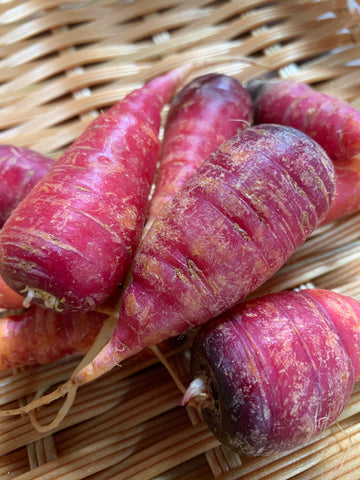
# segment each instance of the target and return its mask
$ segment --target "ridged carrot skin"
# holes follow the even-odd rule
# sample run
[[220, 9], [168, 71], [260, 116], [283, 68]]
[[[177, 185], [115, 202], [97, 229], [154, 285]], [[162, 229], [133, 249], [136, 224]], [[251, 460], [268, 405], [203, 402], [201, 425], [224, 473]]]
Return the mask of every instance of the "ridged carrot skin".
[[71, 145], [14, 211], [1, 232], [0, 239], [0, 274], [10, 287], [42, 306], [65, 312], [81, 313], [94, 309], [109, 297], [122, 280], [129, 267], [139, 240], [144, 222], [149, 194], [160, 150], [159, 132], [162, 108], [171, 98], [190, 70], [190, 66], [184, 66], [152, 81], [143, 87], [132, 92], [121, 101], [93, 121], [79, 138]]
[[47, 172], [54, 163], [53, 160], [30, 149], [11, 145], [0, 144], [0, 228], [2, 228], [5, 222], [15, 208], [27, 195], [36, 184]]
[[268, 455], [302, 446], [336, 420], [349, 400], [354, 384], [360, 377], [360, 302], [328, 290], [307, 289], [298, 291], [288, 291], [272, 294], [243, 303], [205, 325], [198, 332], [192, 347], [192, 371], [194, 380], [184, 395], [183, 404], [192, 399], [201, 409], [204, 418], [217, 438], [228, 447], [240, 453], [251, 456]]
[[325, 94], [304, 83], [299, 83], [285, 80], [279, 81], [270, 81], [258, 79], [254, 79], [246, 86], [252, 96], [255, 107], [255, 123], [276, 123], [291, 126], [304, 132], [317, 141], [326, 151], [333, 161], [349, 159], [360, 152], [360, 112], [345, 101]]
[[302, 132], [288, 127], [273, 125], [262, 125], [248, 128], [222, 144], [203, 164], [196, 173], [162, 210], [143, 240], [134, 259], [133, 279], [125, 291], [122, 309], [112, 338], [91, 364], [84, 368], [74, 381], [85, 383], [104, 373], [123, 360], [144, 348], [198, 326], [235, 305], [274, 274], [323, 219], [329, 209], [334, 193], [334, 172], [332, 163], [322, 148]]
[[83, 355], [90, 349], [106, 318], [104, 314], [91, 312], [81, 315], [60, 314], [34, 305], [17, 316], [11, 315], [0, 318], [0, 370], [21, 366], [44, 365], [74, 355]]
[[324, 224], [342, 217], [360, 211], [360, 154], [347, 160], [335, 162], [336, 193], [329, 211], [327, 215], [322, 223]]
[[245, 88], [235, 79], [226, 75], [211, 73], [194, 79], [178, 92], [171, 102], [165, 126], [161, 155], [156, 180], [156, 187], [150, 203], [148, 225], [157, 217], [161, 209], [195, 172], [199, 167], [216, 148], [226, 140], [252, 124], [253, 120], [253, 105], [249, 94]]

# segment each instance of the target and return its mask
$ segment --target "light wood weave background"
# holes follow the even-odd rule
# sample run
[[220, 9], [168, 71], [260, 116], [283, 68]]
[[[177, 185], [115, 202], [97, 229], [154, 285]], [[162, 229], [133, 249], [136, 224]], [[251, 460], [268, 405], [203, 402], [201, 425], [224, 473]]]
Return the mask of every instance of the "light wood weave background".
[[[206, 61], [195, 75], [213, 71], [227, 73], [244, 82], [254, 77], [267, 74], [306, 82], [327, 93], [347, 100], [360, 110], [360, 18], [357, 10], [349, 10], [346, 0], [290, 0], [286, 1], [256, 0], [213, 1], [205, 0], [105, 0], [76, 2], [72, 0], [1, 0], [0, 5], [0, 142], [26, 146], [56, 158], [98, 113], [147, 80], [189, 60]], [[339, 421], [309, 444], [289, 453], [266, 458], [248, 459], [234, 454], [221, 447], [193, 409], [179, 407], [181, 392], [163, 366], [154, 358], [150, 360], [133, 359], [94, 383], [80, 389], [72, 409], [61, 425], [50, 435], [37, 433], [26, 416], [0, 420], [0, 479], [33, 480], [111, 480], [211, 480], [289, 480], [360, 480], [360, 385], [355, 388], [350, 402]], [[318, 230], [275, 276], [262, 288], [261, 292], [293, 288], [309, 282], [318, 287], [331, 288], [360, 299], [360, 214], [348, 217]], [[68, 359], [52, 366], [0, 373], [0, 404], [2, 408], [18, 406], [28, 401], [36, 391], [68, 379], [79, 359]], [[189, 351], [173, 353], [169, 361], [185, 384], [189, 381]], [[40, 410], [39, 419], [47, 424], [57, 411], [61, 401]]]

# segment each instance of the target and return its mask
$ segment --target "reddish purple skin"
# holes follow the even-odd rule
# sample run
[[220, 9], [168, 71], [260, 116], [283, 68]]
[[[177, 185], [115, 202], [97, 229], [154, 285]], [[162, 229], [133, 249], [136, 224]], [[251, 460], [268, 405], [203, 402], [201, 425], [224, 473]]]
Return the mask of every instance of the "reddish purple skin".
[[34, 305], [18, 316], [10, 315], [0, 319], [0, 370], [16, 367], [46, 364], [74, 355], [83, 355], [90, 349], [105, 320], [106, 315], [95, 312], [89, 312], [83, 315], [60, 314]]
[[360, 211], [360, 156], [356, 156], [346, 160], [336, 162], [335, 167], [336, 193], [329, 211], [322, 223], [324, 224], [342, 217]]
[[0, 148], [0, 228], [2, 228], [5, 222], [15, 208], [27, 195], [36, 184], [47, 172], [54, 163], [53, 160], [27, 148], [2, 144]]
[[[183, 79], [186, 72], [179, 69], [154, 80], [140, 89], [134, 91], [91, 123], [82, 135], [72, 144], [14, 212], [2, 231], [0, 238], [1, 275], [12, 289], [21, 293], [25, 286], [46, 291], [59, 299], [61, 311], [82, 313], [94, 309], [108, 298], [120, 283], [128, 269], [140, 238], [145, 216], [148, 197], [160, 151], [158, 133], [161, 121], [161, 110]], [[34, 302], [44, 305], [41, 299], [34, 298]]]
[[266, 455], [288, 450], [303, 445], [337, 419], [350, 397], [355, 381], [359, 379], [360, 355], [360, 304], [356, 301], [330, 291], [318, 290], [305, 290], [298, 292], [281, 292], [243, 303], [202, 327], [195, 338], [192, 350], [192, 368], [194, 378], [201, 378], [206, 386], [207, 397], [197, 397], [204, 418], [217, 438], [229, 448], [249, 456]]
[[252, 124], [253, 120], [253, 106], [249, 93], [238, 81], [231, 77], [215, 73], [201, 76], [194, 79], [178, 92], [172, 101], [166, 122], [159, 169], [156, 180], [156, 188], [149, 207], [149, 221], [157, 217], [161, 209], [195, 172], [213, 151], [226, 140]]
[[123, 304], [116, 329], [111, 339], [91, 365], [79, 374], [79, 382], [87, 381], [111, 368], [118, 362], [143, 348], [184, 332], [205, 322], [239, 302], [273, 275], [322, 220], [329, 208], [334, 192], [334, 173], [332, 163], [321, 147], [304, 134], [292, 128], [273, 125], [264, 125], [248, 128], [225, 143], [204, 162], [197, 172], [163, 209], [146, 235], [135, 257], [133, 268], [133, 280], [125, 291]]
[[252, 96], [255, 106], [255, 123], [275, 123], [292, 126], [304, 132], [317, 141], [326, 151], [333, 161], [348, 159], [360, 152], [360, 112], [353, 107], [348, 102], [327, 95], [314, 89], [307, 84], [288, 81], [267, 82], [255, 79], [246, 86]]

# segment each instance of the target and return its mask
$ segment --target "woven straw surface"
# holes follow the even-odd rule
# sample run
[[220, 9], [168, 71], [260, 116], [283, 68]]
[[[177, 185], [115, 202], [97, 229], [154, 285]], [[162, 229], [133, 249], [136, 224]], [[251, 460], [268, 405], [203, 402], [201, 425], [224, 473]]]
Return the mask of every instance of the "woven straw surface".
[[[230, 74], [243, 82], [264, 74], [304, 81], [329, 94], [344, 98], [360, 109], [360, 18], [354, 1], [351, 12], [345, 0], [291, 0], [287, 1], [253, 0], [214, 1], [206, 0], [105, 0], [77, 2], [73, 0], [2, 0], [0, 7], [0, 142], [27, 146], [56, 158], [98, 113], [153, 76], [191, 60], [206, 61], [195, 75], [213, 71]], [[182, 392], [162, 364], [154, 356], [147, 359], [135, 358], [93, 383], [79, 389], [74, 405], [62, 423], [51, 434], [37, 432], [27, 417], [0, 418], [0, 479], [35, 480], [119, 479], [124, 480], [200, 480], [219, 479], [271, 480], [360, 479], [360, 384], [355, 387], [351, 400], [338, 422], [302, 448], [272, 457], [250, 459], [233, 454], [221, 447], [192, 407], [178, 407]], [[336, 290], [360, 299], [360, 214], [354, 214], [318, 230], [260, 291], [271, 291], [297, 287], [307, 283]], [[69, 378], [79, 359], [67, 359], [50, 366], [1, 373], [0, 403], [2, 407], [15, 407], [27, 402], [36, 392]], [[189, 355], [185, 345], [180, 352], [173, 352], [168, 361], [180, 379], [187, 385]], [[48, 424], [62, 403], [57, 401], [38, 412], [38, 420]]]

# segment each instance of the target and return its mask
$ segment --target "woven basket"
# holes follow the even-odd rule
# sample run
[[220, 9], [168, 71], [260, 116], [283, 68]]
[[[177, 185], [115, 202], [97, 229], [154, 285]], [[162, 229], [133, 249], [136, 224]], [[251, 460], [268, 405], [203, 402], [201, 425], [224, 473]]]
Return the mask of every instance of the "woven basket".
[[[243, 82], [264, 74], [307, 82], [323, 92], [345, 99], [360, 109], [360, 20], [357, 3], [338, 0], [290, 0], [286, 1], [254, 0], [215, 1], [205, 0], [105, 0], [77, 2], [73, 0], [5, 0], [0, 3], [0, 142], [26, 146], [57, 158], [95, 116], [133, 89], [153, 77], [190, 60], [204, 61], [196, 75], [214, 71], [229, 74]], [[99, 380], [80, 388], [72, 408], [61, 424], [50, 434], [36, 431], [27, 416], [0, 418], [0, 479], [43, 480], [117, 479], [126, 480], [207, 480], [211, 479], [280, 480], [351, 480], [360, 480], [360, 385], [356, 386], [350, 401], [339, 421], [302, 448], [276, 456], [250, 459], [230, 452], [219, 444], [193, 408], [179, 407], [182, 391], [156, 356], [132, 359]], [[277, 274], [261, 288], [260, 293], [298, 287], [304, 284], [333, 289], [360, 299], [360, 214], [355, 214], [318, 229]], [[48, 366], [1, 373], [0, 408], [13, 408], [28, 402], [33, 395], [69, 378], [80, 359], [72, 358]], [[169, 365], [185, 386], [189, 380], [189, 344], [168, 356]], [[62, 405], [57, 401], [38, 411], [39, 422], [48, 424]]]

